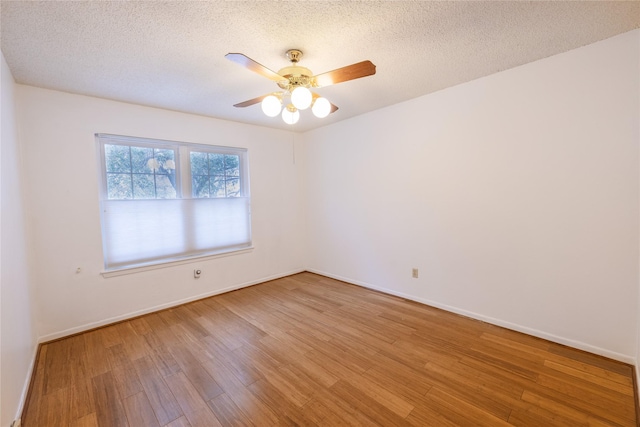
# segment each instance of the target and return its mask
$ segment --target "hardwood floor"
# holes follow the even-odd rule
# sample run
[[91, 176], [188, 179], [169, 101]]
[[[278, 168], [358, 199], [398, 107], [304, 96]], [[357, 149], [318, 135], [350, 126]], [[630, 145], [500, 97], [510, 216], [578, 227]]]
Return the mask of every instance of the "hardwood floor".
[[23, 427], [156, 426], [274, 426], [278, 425], [323, 426], [509, 426], [636, 426], [632, 367], [624, 364], [398, 298], [308, 273], [302, 273], [174, 308], [43, 345], [40, 352], [23, 421]]

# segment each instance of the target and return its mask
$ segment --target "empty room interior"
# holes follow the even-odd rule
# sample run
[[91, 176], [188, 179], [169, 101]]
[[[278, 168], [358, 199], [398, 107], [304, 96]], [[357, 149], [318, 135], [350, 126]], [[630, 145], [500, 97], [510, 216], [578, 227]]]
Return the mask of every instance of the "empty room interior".
[[111, 426], [510, 426], [637, 426], [640, 349], [640, 1], [469, 2], [225, 1], [1, 1], [0, 279], [0, 427]]

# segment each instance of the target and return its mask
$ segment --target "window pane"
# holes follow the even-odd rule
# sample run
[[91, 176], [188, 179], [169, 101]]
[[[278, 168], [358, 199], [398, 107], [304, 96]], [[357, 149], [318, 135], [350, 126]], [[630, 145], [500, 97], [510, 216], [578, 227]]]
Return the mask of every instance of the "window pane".
[[240, 176], [239, 165], [239, 156], [235, 155], [225, 155], [225, 176]]
[[224, 154], [219, 154], [209, 153], [209, 173], [212, 175], [224, 175]]
[[132, 192], [132, 188], [131, 175], [127, 174], [119, 174], [107, 173], [107, 195], [108, 199], [131, 199], [133, 196]]
[[149, 160], [153, 159], [153, 149], [144, 147], [137, 147], [131, 146], [131, 164], [133, 173], [152, 173], [153, 171], [149, 164]]
[[105, 154], [106, 172], [130, 172], [131, 168], [130, 156], [129, 151], [129, 147], [121, 145], [105, 144]]
[[191, 168], [191, 172], [193, 176], [200, 175], [208, 175], [208, 168], [207, 153], [195, 152], [190, 152]]
[[175, 180], [171, 180], [172, 176], [160, 174], [155, 174], [156, 184], [156, 189], [157, 195], [156, 197], [161, 199], [176, 198], [176, 190], [174, 186]]
[[226, 185], [226, 193], [227, 197], [238, 197], [240, 192], [240, 188], [239, 179], [237, 178], [227, 178]]
[[209, 197], [209, 176], [194, 176], [192, 180], [192, 197], [197, 198], [205, 198]]
[[135, 199], [152, 199], [156, 197], [155, 187], [154, 182], [154, 174], [134, 174], [132, 178], [133, 178], [134, 196]]
[[174, 150], [170, 149], [155, 149], [155, 158], [158, 164], [158, 173], [169, 173], [175, 170], [175, 154]]
[[211, 189], [210, 191], [211, 197], [225, 197], [226, 193], [225, 192], [225, 178], [223, 177], [211, 177]]
[[163, 168], [163, 170], [167, 172], [167, 173], [175, 176], [176, 167], [175, 160], [169, 159], [162, 164]]

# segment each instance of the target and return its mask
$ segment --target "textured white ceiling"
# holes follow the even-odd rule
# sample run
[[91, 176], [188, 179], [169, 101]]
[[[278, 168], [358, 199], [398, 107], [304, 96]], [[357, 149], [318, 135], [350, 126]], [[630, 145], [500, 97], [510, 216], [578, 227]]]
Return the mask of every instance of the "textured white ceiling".
[[[0, 2], [2, 51], [18, 83], [278, 128], [305, 131], [598, 41], [640, 27], [640, 1], [467, 2], [397, 1], [63, 1], [4, 1]], [[316, 90], [341, 109], [324, 120], [315, 118], [310, 111], [303, 111], [299, 122], [293, 127], [263, 115], [258, 105], [238, 110], [231, 105], [277, 90], [276, 84], [223, 58], [227, 52], [241, 52], [275, 71], [289, 64], [283, 54], [289, 48], [300, 48], [305, 54], [300, 64], [317, 74], [368, 59], [377, 66], [377, 75]]]

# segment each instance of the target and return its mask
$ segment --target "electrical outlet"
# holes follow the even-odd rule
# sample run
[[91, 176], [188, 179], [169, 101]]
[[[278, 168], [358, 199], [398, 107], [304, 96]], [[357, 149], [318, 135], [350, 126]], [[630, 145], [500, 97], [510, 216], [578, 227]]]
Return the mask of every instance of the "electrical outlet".
[[418, 278], [419, 276], [419, 272], [418, 268], [413, 268], [412, 271], [412, 277], [414, 278]]
[[202, 271], [199, 269], [195, 269], [194, 272], [194, 278], [200, 278]]

